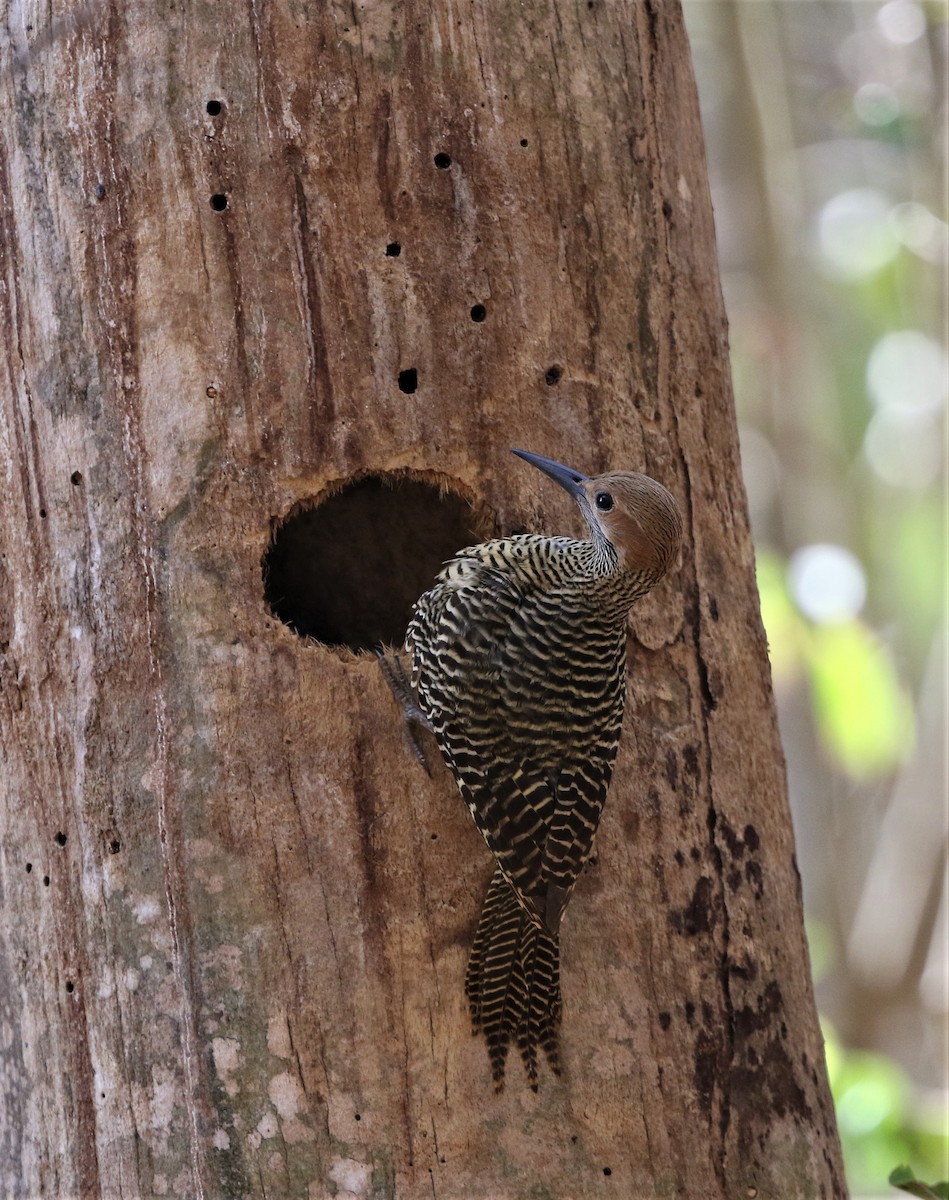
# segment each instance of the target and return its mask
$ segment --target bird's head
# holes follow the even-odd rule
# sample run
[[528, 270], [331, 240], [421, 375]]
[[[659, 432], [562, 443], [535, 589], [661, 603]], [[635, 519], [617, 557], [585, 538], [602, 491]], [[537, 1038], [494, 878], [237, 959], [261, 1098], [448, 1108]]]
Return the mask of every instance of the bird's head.
[[575, 498], [595, 539], [609, 542], [616, 554], [619, 567], [630, 572], [648, 574], [658, 581], [677, 560], [682, 534], [681, 516], [675, 499], [664, 486], [647, 476], [634, 472], [610, 472], [593, 477], [586, 476], [553, 460], [522, 450], [513, 450], [515, 454], [544, 472]]

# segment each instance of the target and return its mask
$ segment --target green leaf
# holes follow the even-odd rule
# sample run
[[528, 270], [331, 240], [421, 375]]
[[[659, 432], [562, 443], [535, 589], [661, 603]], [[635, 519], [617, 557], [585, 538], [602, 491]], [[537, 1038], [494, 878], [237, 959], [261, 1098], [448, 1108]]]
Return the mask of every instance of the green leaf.
[[891, 1185], [923, 1200], [949, 1200], [949, 1182], [942, 1182], [931, 1185], [924, 1184], [916, 1178], [911, 1168], [905, 1164], [893, 1169], [889, 1176], [889, 1181]]

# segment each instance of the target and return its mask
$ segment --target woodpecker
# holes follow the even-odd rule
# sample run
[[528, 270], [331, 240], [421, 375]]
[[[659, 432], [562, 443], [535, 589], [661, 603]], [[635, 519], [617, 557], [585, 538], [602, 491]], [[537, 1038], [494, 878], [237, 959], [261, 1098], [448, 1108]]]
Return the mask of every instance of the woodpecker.
[[[432, 588], [416, 602], [406, 636], [414, 699], [406, 704], [406, 715], [430, 728], [477, 826], [497, 861], [468, 962], [465, 985], [474, 1031], [485, 1035], [496, 1091], [503, 1088], [506, 1056], [512, 1041], [520, 1049], [531, 1089], [537, 1090], [539, 1049], [559, 1075], [559, 931], [564, 910], [591, 849], [613, 770], [625, 703], [627, 620], [630, 606], [657, 584], [677, 559], [682, 524], [675, 500], [661, 484], [637, 472], [615, 472], [589, 477], [540, 455], [514, 449], [513, 453], [542, 471], [575, 498], [590, 531], [587, 539], [517, 535], [462, 549], [445, 566]], [[387, 677], [399, 693], [390, 666]]]

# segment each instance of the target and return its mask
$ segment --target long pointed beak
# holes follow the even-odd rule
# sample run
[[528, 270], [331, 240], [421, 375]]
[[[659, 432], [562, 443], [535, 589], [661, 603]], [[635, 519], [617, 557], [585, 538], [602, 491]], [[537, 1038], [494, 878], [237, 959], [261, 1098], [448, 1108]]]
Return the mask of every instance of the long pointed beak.
[[512, 453], [539, 469], [547, 475], [576, 499], [580, 498], [583, 494], [582, 486], [588, 477], [551, 459], [529, 452], [513, 448]]

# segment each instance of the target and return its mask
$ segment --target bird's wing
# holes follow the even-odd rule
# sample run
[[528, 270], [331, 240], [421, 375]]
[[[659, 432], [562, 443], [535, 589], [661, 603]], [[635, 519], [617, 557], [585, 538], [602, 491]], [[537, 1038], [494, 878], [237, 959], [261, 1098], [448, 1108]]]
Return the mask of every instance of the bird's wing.
[[611, 744], [582, 761], [566, 765], [558, 777], [555, 807], [544, 846], [542, 876], [546, 883], [545, 923], [549, 929], [556, 930], [573, 887], [590, 854], [611, 779], [618, 737]]
[[556, 647], [532, 645], [526, 631], [536, 626], [536, 589], [515, 571], [507, 573], [464, 551], [447, 567], [436, 586], [418, 602], [408, 638], [421, 707], [432, 722], [436, 738], [475, 821], [502, 870], [527, 909], [554, 933], [571, 888], [588, 856], [608, 788], [622, 713], [622, 691], [594, 695], [589, 708], [574, 683], [569, 647], [558, 657]]
[[512, 725], [504, 675], [512, 628], [529, 592], [523, 581], [463, 552], [446, 569], [434, 587], [419, 600], [407, 636], [420, 705], [432, 724], [437, 741], [477, 825], [509, 881], [530, 911], [539, 912], [537, 900], [528, 902], [528, 895], [536, 892], [541, 876], [544, 846], [554, 807], [553, 779]]

